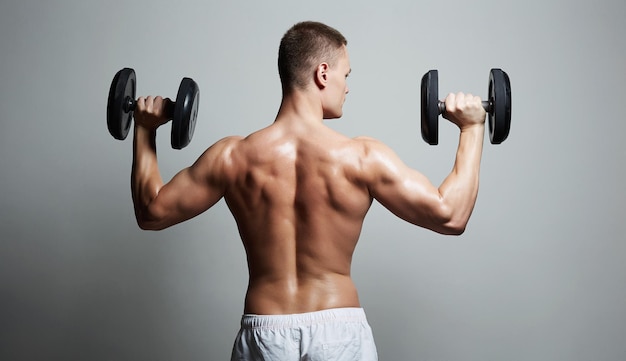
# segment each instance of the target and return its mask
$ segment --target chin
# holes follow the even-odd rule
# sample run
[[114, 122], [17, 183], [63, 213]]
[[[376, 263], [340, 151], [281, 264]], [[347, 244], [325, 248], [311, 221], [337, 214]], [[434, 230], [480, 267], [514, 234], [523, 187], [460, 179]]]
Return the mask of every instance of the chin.
[[338, 112], [330, 112], [324, 113], [323, 119], [337, 119], [342, 117], [343, 113], [340, 109]]

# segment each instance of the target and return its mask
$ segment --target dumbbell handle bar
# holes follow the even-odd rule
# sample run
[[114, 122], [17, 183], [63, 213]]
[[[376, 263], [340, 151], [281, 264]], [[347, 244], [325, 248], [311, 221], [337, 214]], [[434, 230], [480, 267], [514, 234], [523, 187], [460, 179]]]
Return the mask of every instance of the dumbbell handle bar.
[[[169, 99], [165, 98], [167, 99], [164, 99], [165, 103], [165, 113], [166, 117], [168, 120], [173, 119], [174, 115], [175, 106], [175, 102], [173, 102]], [[136, 100], [130, 97], [126, 97], [123, 108], [124, 112], [128, 113], [135, 110], [137, 104]]]
[[[482, 101], [482, 106], [483, 108], [487, 113], [491, 113], [493, 110], [493, 102], [491, 101]], [[444, 113], [446, 109], [445, 102], [438, 101], [438, 108], [439, 114], [443, 114]]]

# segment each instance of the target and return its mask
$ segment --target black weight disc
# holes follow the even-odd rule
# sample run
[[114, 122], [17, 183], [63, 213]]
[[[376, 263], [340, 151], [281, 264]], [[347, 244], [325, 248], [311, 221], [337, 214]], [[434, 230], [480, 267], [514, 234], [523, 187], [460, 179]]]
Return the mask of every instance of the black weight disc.
[[439, 114], [438, 103], [438, 70], [431, 70], [422, 77], [421, 84], [421, 132], [423, 140], [432, 145], [438, 145], [438, 118]]
[[176, 100], [172, 125], [171, 140], [171, 146], [175, 149], [181, 149], [187, 146], [191, 141], [195, 128], [195, 124], [197, 116], [199, 101], [199, 87], [191, 78], [183, 78], [180, 84]]
[[509, 77], [505, 72], [500, 69], [491, 69], [489, 80], [489, 99], [492, 104], [493, 109], [489, 114], [489, 126], [490, 140], [492, 144], [499, 144], [506, 140], [509, 134], [511, 118], [511, 90]]
[[107, 106], [107, 124], [110, 134], [116, 139], [123, 140], [127, 137], [130, 127], [133, 111], [129, 107], [129, 101], [134, 101], [136, 89], [136, 76], [134, 70], [129, 68], [124, 68], [116, 73], [114, 77], [110, 88]]

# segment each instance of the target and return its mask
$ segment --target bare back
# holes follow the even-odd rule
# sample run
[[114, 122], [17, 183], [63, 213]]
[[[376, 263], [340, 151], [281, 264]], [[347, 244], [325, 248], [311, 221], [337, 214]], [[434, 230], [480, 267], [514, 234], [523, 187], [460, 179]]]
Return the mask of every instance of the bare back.
[[236, 220], [248, 258], [250, 280], [244, 312], [260, 314], [279, 314], [307, 312], [336, 307], [359, 307], [356, 289], [350, 277], [352, 255], [359, 237], [363, 221], [372, 201], [366, 185], [359, 181], [360, 158], [358, 142], [337, 133], [321, 124], [296, 126], [274, 123], [274, 124], [232, 144], [230, 155], [232, 174], [225, 189], [225, 199]]
[[368, 138], [350, 139], [324, 126], [323, 119], [341, 118], [348, 88], [346, 80], [351, 70], [345, 43], [337, 51], [335, 62], [320, 62], [314, 69], [302, 71], [309, 77], [306, 87], [296, 87], [292, 84], [285, 87], [279, 112], [273, 124], [246, 137], [229, 137], [212, 145], [192, 166], [182, 170], [168, 182], [164, 184], [159, 171], [156, 153], [156, 129], [167, 121], [164, 100], [160, 97], [139, 97], [134, 115], [135, 123], [131, 187], [137, 222], [142, 229], [160, 230], [185, 221], [202, 213], [224, 197], [236, 221], [247, 253], [250, 278], [244, 312], [259, 314], [293, 314], [339, 307], [359, 307], [358, 295], [350, 276], [351, 262], [365, 216], [374, 198], [398, 217], [413, 224], [444, 234], [461, 234], [465, 229], [477, 198], [485, 114], [480, 98], [461, 93], [446, 97], [446, 117], [459, 126], [461, 133], [453, 169], [439, 187], [435, 187], [425, 176], [405, 165], [392, 150], [380, 142]]

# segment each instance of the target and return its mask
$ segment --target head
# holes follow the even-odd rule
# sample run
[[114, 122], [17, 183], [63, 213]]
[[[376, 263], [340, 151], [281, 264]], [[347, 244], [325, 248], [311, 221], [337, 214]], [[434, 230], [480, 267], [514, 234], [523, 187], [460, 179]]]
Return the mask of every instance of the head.
[[286, 32], [281, 41], [279, 49], [278, 66], [284, 96], [289, 95], [295, 91], [303, 91], [312, 88], [320, 90], [324, 107], [324, 118], [335, 118], [341, 116], [341, 109], [347, 93], [346, 78], [350, 71], [350, 64], [346, 46], [348, 42], [339, 31], [322, 23], [306, 21], [296, 24]]

